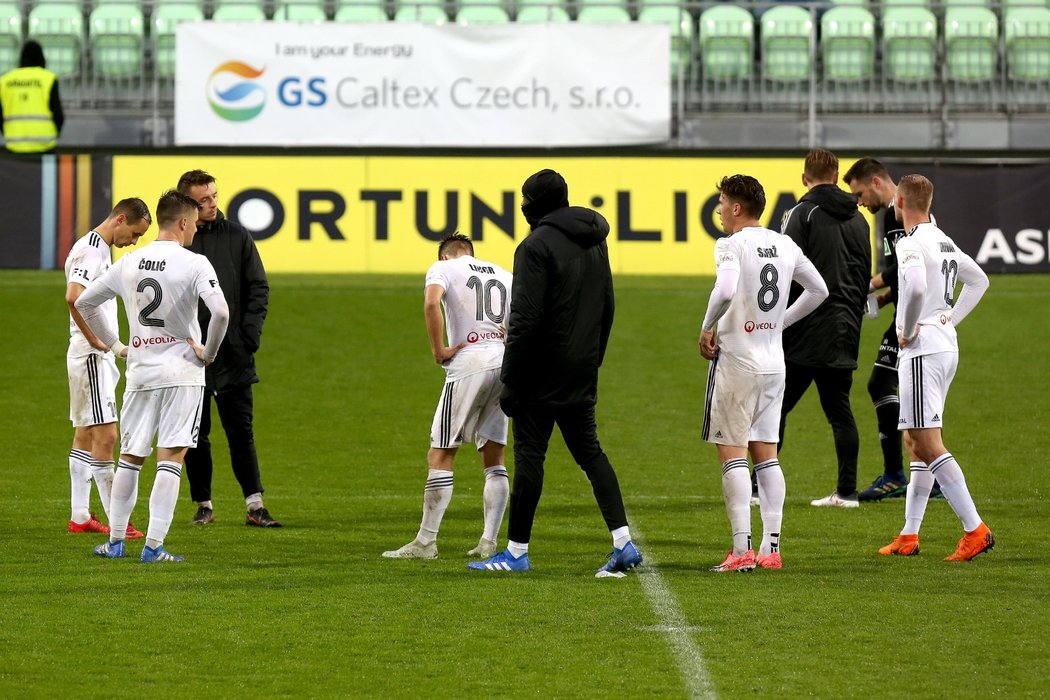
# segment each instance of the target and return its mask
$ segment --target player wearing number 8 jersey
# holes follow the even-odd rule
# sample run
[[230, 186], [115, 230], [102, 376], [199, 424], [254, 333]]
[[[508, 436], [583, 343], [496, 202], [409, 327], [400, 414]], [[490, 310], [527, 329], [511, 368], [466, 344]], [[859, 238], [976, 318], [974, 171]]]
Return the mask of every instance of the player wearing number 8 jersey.
[[[908, 232], [896, 245], [900, 286], [897, 325], [900, 348], [898, 367], [900, 386], [900, 426], [909, 449], [922, 464], [913, 463], [906, 499], [906, 523], [899, 536], [889, 545], [879, 550], [883, 554], [913, 555], [919, 552], [918, 534], [934, 479], [939, 482], [943, 495], [962, 522], [965, 534], [948, 560], [964, 561], [992, 548], [996, 540], [978, 514], [959, 464], [943, 443], [941, 434], [947, 394], [958, 364], [958, 342], [955, 328], [973, 309], [989, 286], [987, 277], [977, 264], [931, 221], [929, 214], [933, 191], [932, 182], [920, 175], [907, 175], [899, 181], [894, 210]], [[962, 282], [963, 289], [953, 304], [956, 282]]]
[[[711, 568], [715, 571], [749, 571], [757, 565], [780, 569], [779, 538], [785, 492], [784, 477], [776, 454], [784, 388], [785, 363], [781, 339], [783, 330], [814, 310], [828, 296], [828, 289], [815, 267], [790, 238], [759, 226], [758, 219], [765, 207], [764, 189], [754, 177], [736, 174], [720, 181], [718, 211], [728, 237], [719, 240], [715, 247], [716, 279], [702, 327], [699, 351], [710, 363], [701, 439], [714, 443], [722, 469], [723, 496], [733, 535], [733, 548], [723, 563]], [[750, 487], [747, 456], [750, 452], [757, 476], [764, 533], [758, 558], [751, 548]], [[788, 292], [793, 279], [804, 287], [802, 295], [788, 307]]]
[[[205, 366], [214, 360], [225, 333], [230, 313], [211, 264], [203, 257], [186, 250], [196, 232], [197, 202], [172, 190], [161, 197], [156, 210], [159, 233], [156, 241], [123, 257], [85, 290], [75, 305], [92, 331], [108, 346], [116, 337], [116, 330], [100, 310], [102, 304], [118, 295], [122, 297], [128, 318], [130, 341], [125, 395], [121, 413], [121, 456], [112, 489], [110, 542], [96, 547], [95, 554], [111, 558], [124, 557], [125, 528], [137, 498], [139, 472], [156, 439], [158, 450], [157, 474], [150, 499], [150, 519], [142, 562], [181, 561], [162, 547], [172, 519], [178, 494], [183, 459], [187, 449], [197, 443]], [[206, 345], [202, 346], [197, 312], [199, 298], [213, 314]]]
[[484, 528], [478, 545], [467, 554], [485, 557], [492, 556], [497, 550], [496, 540], [509, 495], [509, 483], [504, 461], [508, 422], [498, 403], [503, 386], [499, 377], [504, 354], [507, 316], [512, 282], [511, 274], [495, 264], [475, 259], [471, 240], [460, 234], [454, 234], [441, 241], [437, 260], [426, 274], [424, 312], [433, 358], [446, 370], [446, 380], [433, 421], [421, 525], [415, 539], [397, 550], [384, 552], [385, 558], [437, 558], [436, 540], [442, 517], [452, 497], [454, 456], [464, 440], [476, 443], [484, 470]]

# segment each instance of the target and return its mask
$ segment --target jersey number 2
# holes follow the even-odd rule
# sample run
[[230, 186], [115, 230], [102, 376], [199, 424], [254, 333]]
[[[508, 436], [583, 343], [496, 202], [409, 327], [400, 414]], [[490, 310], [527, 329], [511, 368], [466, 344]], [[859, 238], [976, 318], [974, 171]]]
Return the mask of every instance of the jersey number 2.
[[950, 307], [954, 306], [953, 297], [958, 275], [958, 264], [956, 260], [950, 260], [946, 259], [942, 261], [941, 271], [944, 276], [945, 280], [944, 300], [946, 305]]
[[[497, 279], [490, 279], [483, 283], [479, 277], [473, 276], [466, 281], [466, 287], [474, 290], [476, 295], [476, 321], [483, 321], [486, 316], [494, 323], [499, 324], [504, 320], [508, 298], [505, 286]], [[494, 311], [493, 307], [493, 289], [498, 290], [499, 299]]]
[[165, 327], [164, 319], [149, 317], [160, 306], [163, 296], [163, 292], [160, 284], [155, 278], [143, 278], [139, 283], [137, 287], [137, 292], [141, 293], [148, 289], [152, 289], [154, 293], [152, 301], [142, 307], [139, 313], [138, 318], [141, 325], [147, 327]]

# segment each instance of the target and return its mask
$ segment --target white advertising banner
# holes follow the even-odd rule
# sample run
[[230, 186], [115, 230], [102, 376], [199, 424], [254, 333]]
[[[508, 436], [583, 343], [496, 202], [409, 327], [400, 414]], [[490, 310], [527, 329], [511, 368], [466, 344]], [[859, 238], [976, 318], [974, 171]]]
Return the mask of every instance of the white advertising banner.
[[659, 143], [670, 136], [670, 40], [667, 26], [632, 23], [623, 25], [555, 24], [460, 25], [309, 23], [281, 22], [233, 23], [183, 23], [177, 27], [175, 114], [175, 138], [178, 145], [509, 147], [528, 146], [590, 146]]

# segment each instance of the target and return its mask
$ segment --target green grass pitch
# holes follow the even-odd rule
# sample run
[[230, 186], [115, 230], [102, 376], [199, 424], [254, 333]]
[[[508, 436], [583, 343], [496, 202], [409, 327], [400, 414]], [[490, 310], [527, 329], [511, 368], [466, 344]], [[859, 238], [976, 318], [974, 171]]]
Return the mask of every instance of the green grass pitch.
[[[783, 533], [784, 570], [731, 576], [708, 573], [730, 545], [714, 448], [698, 438], [707, 365], [696, 354], [698, 327], [712, 282], [709, 278], [617, 278], [617, 319], [601, 381], [599, 433], [621, 480], [631, 522], [649, 566], [619, 581], [592, 578], [611, 546], [586, 481], [555, 436], [530, 554], [535, 569], [525, 576], [477, 574], [464, 566], [481, 530], [481, 473], [470, 448], [460, 455], [454, 498], [439, 538], [441, 558], [431, 563], [383, 560], [380, 553], [409, 541], [418, 527], [429, 427], [443, 375], [430, 359], [422, 317], [422, 277], [274, 275], [256, 393], [256, 432], [268, 507], [287, 527], [270, 532], [247, 527], [221, 432], [216, 430], [215, 523], [203, 529], [188, 524], [193, 512], [185, 482], [167, 545], [188, 560], [179, 566], [138, 565], [139, 541], [126, 561], [99, 561], [89, 553], [99, 536], [67, 534], [69, 425], [64, 360], [67, 333], [60, 272], [0, 273], [0, 296], [6, 353], [0, 368], [0, 405], [5, 443], [0, 460], [0, 697], [305, 697], [626, 696], [1008, 697], [1046, 696], [1050, 496], [1047, 361], [1050, 276], [995, 277], [984, 301], [961, 328], [962, 362], [948, 402], [946, 442], [963, 466], [980, 512], [999, 538], [995, 551], [963, 565], [944, 562], [962, 531], [945, 501], [930, 503], [919, 558], [884, 558], [874, 552], [897, 532], [904, 516], [901, 499], [845, 511], [811, 508], [807, 501], [829, 493], [835, 485], [833, 446], [813, 389], [790, 418], [783, 461], [788, 487]], [[865, 484], [880, 471], [875, 421], [864, 383], [886, 320], [866, 321], [853, 402], [862, 437], [860, 479]], [[144, 530], [152, 471], [145, 469], [133, 521]]]

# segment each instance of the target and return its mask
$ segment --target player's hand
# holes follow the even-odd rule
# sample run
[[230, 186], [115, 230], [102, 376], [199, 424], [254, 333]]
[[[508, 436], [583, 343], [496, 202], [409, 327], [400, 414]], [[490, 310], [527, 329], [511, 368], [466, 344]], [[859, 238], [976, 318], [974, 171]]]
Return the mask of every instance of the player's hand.
[[880, 309], [890, 303], [892, 298], [892, 292], [884, 292], [886, 293], [878, 294], [876, 298]]
[[118, 356], [122, 359], [125, 360], [127, 359], [129, 351], [128, 347], [125, 346], [120, 352]]
[[902, 349], [913, 343], [917, 338], [921, 329], [921, 325], [917, 325], [914, 334], [909, 338], [902, 333], [900, 328], [898, 328], [898, 345]]
[[211, 363], [205, 360], [204, 353], [204, 346], [198, 342], [191, 338], [187, 338], [186, 341], [188, 345], [192, 348], [197, 358], [206, 366], [210, 365]]
[[437, 364], [443, 365], [453, 358], [460, 350], [466, 347], [467, 343], [463, 342], [453, 347], [443, 347], [434, 353], [434, 358]]
[[715, 331], [713, 330], [702, 331], [699, 340], [699, 351], [701, 356], [706, 359], [712, 360], [717, 357], [719, 350], [715, 336]]

